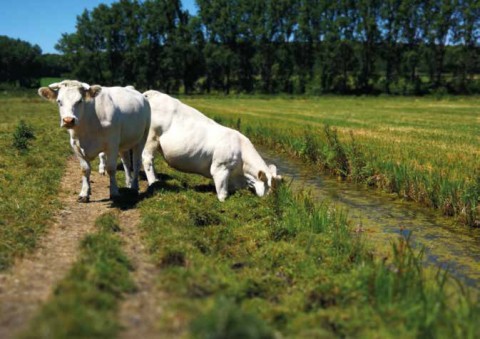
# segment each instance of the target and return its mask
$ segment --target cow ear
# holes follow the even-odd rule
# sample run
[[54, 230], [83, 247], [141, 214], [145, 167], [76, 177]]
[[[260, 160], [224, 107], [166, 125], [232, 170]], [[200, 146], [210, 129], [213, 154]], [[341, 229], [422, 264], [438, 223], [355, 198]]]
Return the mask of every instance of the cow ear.
[[267, 182], [268, 180], [266, 175], [265, 172], [261, 171], [259, 171], [258, 176], [259, 179], [264, 182]]
[[41, 87], [40, 89], [39, 87], [38, 93], [40, 96], [47, 100], [54, 101], [56, 100], [58, 93], [59, 92], [49, 87]]
[[85, 96], [87, 100], [90, 100], [94, 98], [101, 92], [102, 88], [100, 85], [94, 85], [85, 90]]

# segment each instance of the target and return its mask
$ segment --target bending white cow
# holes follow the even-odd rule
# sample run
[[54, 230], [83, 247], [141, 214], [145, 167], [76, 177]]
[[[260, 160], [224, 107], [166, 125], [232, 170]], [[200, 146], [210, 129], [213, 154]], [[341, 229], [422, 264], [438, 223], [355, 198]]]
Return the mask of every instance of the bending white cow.
[[[88, 202], [91, 191], [90, 180], [91, 167], [90, 163], [100, 152], [104, 152], [106, 157], [106, 170], [110, 177], [110, 198], [113, 199], [119, 196], [118, 186], [115, 179], [117, 156], [120, 153], [124, 165], [127, 187], [138, 190], [138, 175], [141, 162], [141, 156], [148, 134], [150, 123], [150, 107], [148, 102], [142, 94], [130, 88], [93, 86], [73, 80], [66, 80], [38, 89], [39, 95], [48, 100], [58, 103], [60, 115], [60, 126], [67, 129], [70, 135], [70, 143], [79, 160], [83, 174], [81, 191], [79, 195], [79, 202]], [[132, 160], [128, 150], [132, 150]]]
[[199, 174], [214, 180], [218, 199], [223, 202], [231, 191], [247, 186], [253, 188], [258, 196], [262, 196], [272, 188], [281, 177], [277, 173], [275, 165], [267, 165], [258, 153], [249, 139], [237, 131], [220, 125], [193, 108], [184, 104], [178, 100], [157, 91], [148, 91], [143, 94], [149, 101], [152, 112], [152, 121], [150, 131], [142, 157], [147, 179], [150, 185], [157, 180], [154, 172], [153, 161], [155, 151], [159, 149], [170, 166], [181, 171]]

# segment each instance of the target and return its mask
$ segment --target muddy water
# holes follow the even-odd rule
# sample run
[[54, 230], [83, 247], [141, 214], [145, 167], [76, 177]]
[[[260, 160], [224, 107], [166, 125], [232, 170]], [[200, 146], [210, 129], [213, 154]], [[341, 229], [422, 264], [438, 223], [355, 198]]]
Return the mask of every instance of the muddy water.
[[451, 218], [445, 218], [435, 211], [420, 207], [413, 203], [400, 200], [397, 196], [370, 189], [362, 185], [340, 182], [334, 178], [323, 175], [316, 169], [301, 162], [283, 155], [279, 155], [265, 148], [259, 148], [259, 151], [267, 162], [276, 164], [279, 173], [285, 177], [293, 179], [292, 184], [293, 189], [305, 189], [320, 201], [327, 200], [348, 212], [349, 219], [353, 224], [356, 230], [364, 232], [373, 243], [389, 244], [390, 240], [399, 236], [410, 237], [415, 247], [425, 246], [425, 257], [428, 262], [449, 270], [456, 277], [472, 286], [480, 287], [480, 229], [471, 229], [457, 223]]

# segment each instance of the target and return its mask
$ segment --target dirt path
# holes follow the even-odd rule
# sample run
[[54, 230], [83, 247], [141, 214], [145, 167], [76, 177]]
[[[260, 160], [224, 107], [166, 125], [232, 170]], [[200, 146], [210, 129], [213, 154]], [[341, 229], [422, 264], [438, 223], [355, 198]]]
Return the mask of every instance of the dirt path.
[[[61, 209], [56, 216], [54, 223], [49, 229], [47, 234], [39, 241], [38, 248], [35, 252], [16, 262], [11, 269], [0, 274], [0, 338], [4, 339], [11, 338], [27, 326], [30, 320], [40, 305], [46, 301], [59, 281], [63, 278], [77, 258], [81, 241], [87, 234], [95, 231], [94, 223], [97, 217], [112, 209], [109, 199], [108, 177], [99, 175], [97, 171], [92, 171], [92, 196], [89, 204], [81, 204], [76, 201], [81, 184], [78, 161], [73, 157], [68, 160], [66, 171], [61, 183], [60, 193]], [[138, 232], [139, 212], [134, 208], [127, 210], [120, 210], [119, 217], [123, 232], [121, 232], [126, 244], [126, 251], [135, 266], [134, 278], [139, 289], [138, 293], [128, 296], [122, 307], [121, 321], [127, 326], [126, 336], [133, 337], [135, 333], [148, 333], [149, 324], [153, 324], [154, 316], [158, 315], [159, 311], [155, 303], [156, 298], [149, 296], [154, 285], [153, 274], [154, 266], [149, 263]]]
[[158, 275], [158, 268], [151, 262], [146, 249], [142, 241], [138, 226], [140, 215], [138, 209], [131, 209], [126, 211], [122, 211], [119, 216], [121, 230], [120, 234], [125, 242], [124, 250], [131, 261], [135, 269], [133, 276], [137, 288], [137, 292], [125, 296], [125, 300], [121, 303], [119, 313], [119, 321], [123, 329], [120, 334], [120, 338], [158, 338], [159, 334], [156, 330], [156, 324], [161, 316], [162, 310], [161, 301], [163, 293], [156, 288], [155, 280]]
[[40, 239], [37, 250], [24, 258], [17, 261], [9, 271], [0, 274], [0, 338], [10, 338], [23, 329], [41, 304], [47, 300], [53, 288], [66, 273], [77, 258], [80, 241], [89, 233], [94, 231], [94, 220], [109, 208], [108, 178], [100, 175], [95, 171], [92, 175], [92, 191], [91, 204], [81, 204], [76, 201], [81, 184], [80, 179], [81, 172], [77, 160], [72, 157], [67, 162], [66, 171], [61, 183], [60, 192], [61, 209], [56, 216], [54, 224], [50, 227], [47, 234]]

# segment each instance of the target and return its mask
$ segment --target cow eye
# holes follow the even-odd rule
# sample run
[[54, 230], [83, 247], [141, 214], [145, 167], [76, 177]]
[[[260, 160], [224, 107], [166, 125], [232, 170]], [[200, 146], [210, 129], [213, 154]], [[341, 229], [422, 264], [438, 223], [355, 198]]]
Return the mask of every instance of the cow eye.
[[58, 105], [61, 106], [62, 106], [62, 104], [61, 100], [57, 100]]

